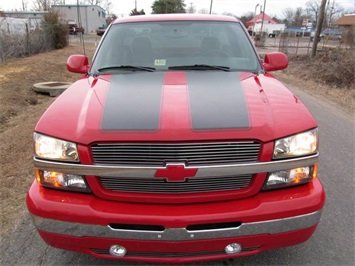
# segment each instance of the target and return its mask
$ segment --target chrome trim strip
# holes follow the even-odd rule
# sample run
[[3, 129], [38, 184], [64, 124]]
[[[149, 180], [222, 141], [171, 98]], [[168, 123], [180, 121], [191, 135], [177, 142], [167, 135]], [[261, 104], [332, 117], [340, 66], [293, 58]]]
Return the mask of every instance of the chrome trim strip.
[[44, 231], [66, 235], [80, 237], [88, 236], [93, 237], [113, 238], [118, 239], [147, 240], [182, 241], [236, 237], [243, 236], [248, 236], [262, 234], [274, 234], [281, 233], [308, 228], [315, 225], [319, 222], [321, 216], [322, 210], [320, 210], [315, 212], [303, 215], [279, 219], [247, 223], [243, 223], [240, 227], [222, 229], [189, 231], [184, 228], [170, 228], [160, 232], [155, 231], [121, 230], [113, 229], [109, 226], [90, 224], [85, 224], [68, 222], [44, 218], [38, 216], [32, 215], [33, 221], [37, 229]]
[[[319, 153], [299, 158], [295, 158], [283, 160], [264, 162], [242, 163], [227, 165], [220, 165], [185, 167], [187, 169], [199, 169], [195, 177], [209, 177], [250, 174], [268, 172], [273, 172], [301, 167], [310, 166], [318, 162]], [[149, 178], [153, 177], [156, 171], [160, 169], [166, 169], [166, 167], [149, 167], [127, 166], [95, 165], [76, 164], [70, 163], [56, 162], [39, 159], [34, 157], [34, 166], [43, 170], [54, 171], [73, 174], [84, 175], [107, 176], [113, 175], [116, 177], [128, 177]], [[178, 163], [176, 164], [168, 164], [171, 165], [182, 165]]]

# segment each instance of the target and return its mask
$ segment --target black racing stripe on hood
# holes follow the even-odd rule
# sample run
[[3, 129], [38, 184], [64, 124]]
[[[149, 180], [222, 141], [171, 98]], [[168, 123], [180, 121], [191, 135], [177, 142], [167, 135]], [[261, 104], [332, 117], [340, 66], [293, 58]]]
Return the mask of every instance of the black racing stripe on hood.
[[245, 97], [240, 79], [238, 73], [228, 72], [191, 72], [187, 74], [190, 106], [192, 129], [197, 130], [230, 129], [236, 129], [249, 128], [249, 117]]
[[103, 131], [117, 131], [121, 130], [126, 131], [154, 131], [158, 130], [159, 126], [161, 102], [163, 83], [163, 73], [155, 72], [157, 73], [136, 73], [121, 75], [113, 75], [111, 79], [111, 83], [105, 104], [103, 113], [102, 128]]

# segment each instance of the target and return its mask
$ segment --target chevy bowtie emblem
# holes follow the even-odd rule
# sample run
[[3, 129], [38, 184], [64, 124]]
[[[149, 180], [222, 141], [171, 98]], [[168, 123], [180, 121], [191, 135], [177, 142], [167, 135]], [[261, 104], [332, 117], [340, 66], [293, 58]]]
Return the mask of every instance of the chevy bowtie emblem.
[[154, 177], [159, 178], [164, 178], [169, 182], [184, 182], [187, 177], [191, 177], [195, 176], [198, 170], [197, 168], [185, 168], [185, 165], [171, 165], [167, 164], [166, 169], [158, 169], [155, 174]]

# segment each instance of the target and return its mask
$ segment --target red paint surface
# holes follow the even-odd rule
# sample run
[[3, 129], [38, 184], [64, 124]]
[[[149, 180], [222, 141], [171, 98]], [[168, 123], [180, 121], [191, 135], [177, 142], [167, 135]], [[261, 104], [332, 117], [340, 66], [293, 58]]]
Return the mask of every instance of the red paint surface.
[[183, 228], [192, 224], [203, 224], [238, 221], [243, 223], [277, 219], [301, 215], [322, 209], [325, 199], [324, 191], [318, 179], [306, 185], [285, 189], [259, 193], [252, 197], [233, 200], [212, 202], [203, 202], [179, 204], [157, 203], [123, 202], [101, 199], [91, 194], [64, 192], [42, 188], [35, 181], [32, 185], [28, 194], [27, 202], [30, 212], [37, 216], [66, 221], [82, 223], [107, 225], [113, 223], [141, 224], [154, 225], [161, 225], [167, 228]]
[[[61, 249], [67, 249], [78, 252], [86, 253], [90, 255], [105, 259], [118, 259], [110, 255], [100, 255], [94, 252], [90, 249], [99, 249], [108, 250], [111, 245], [123, 245], [127, 250], [127, 256], [119, 259], [130, 261], [141, 261], [153, 263], [184, 263], [211, 260], [219, 260], [253, 255], [267, 250], [299, 244], [309, 239], [317, 227], [315, 226], [301, 230], [293, 231], [286, 233], [270, 235], [265, 234], [261, 235], [209, 240], [191, 241], [138, 241], [118, 239], [98, 238], [86, 237], [82, 238], [78, 237], [72, 237], [60, 235], [39, 231], [40, 235], [48, 244]], [[209, 251], [221, 251], [222, 254], [216, 255], [195, 256], [191, 257], [185, 256], [177, 258], [166, 258], [150, 255], [156, 253], [171, 253], [194, 252], [207, 252]], [[242, 252], [236, 255], [228, 255], [222, 252], [226, 246], [232, 243], [240, 243], [244, 248], [255, 247], [260, 247], [253, 251]], [[130, 256], [128, 252], [146, 252], [149, 256]]]
[[38, 123], [35, 129], [37, 132], [86, 145], [96, 142], [126, 141], [141, 142], [160, 142], [232, 140], [255, 140], [265, 143], [286, 136], [314, 128], [318, 125], [301, 101], [296, 97], [271, 75], [261, 75], [257, 76], [244, 74], [238, 76], [241, 80], [248, 108], [251, 128], [247, 130], [228, 130], [192, 131], [189, 119], [188, 96], [187, 92], [188, 88], [183, 72], [169, 73], [165, 76], [163, 95], [160, 129], [156, 132], [124, 132], [120, 131], [106, 132], [101, 132], [101, 123], [103, 108], [110, 83], [110, 75], [100, 76], [95, 84], [92, 78], [85, 78], [78, 81], [61, 95], [47, 110]]

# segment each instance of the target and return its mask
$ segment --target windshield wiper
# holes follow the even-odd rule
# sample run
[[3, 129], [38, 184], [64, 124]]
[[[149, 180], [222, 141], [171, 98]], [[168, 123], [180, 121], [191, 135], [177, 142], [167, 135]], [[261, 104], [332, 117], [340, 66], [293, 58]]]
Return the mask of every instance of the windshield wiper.
[[122, 65], [118, 66], [109, 66], [100, 68], [96, 71], [101, 72], [113, 70], [120, 70], [137, 71], [143, 71], [154, 72], [156, 69], [152, 67], [142, 66], [125, 65]]
[[225, 66], [210, 65], [204, 64], [196, 64], [194, 65], [185, 65], [175, 66], [171, 66], [167, 69], [172, 70], [217, 70], [226, 71], [230, 71], [230, 68]]

